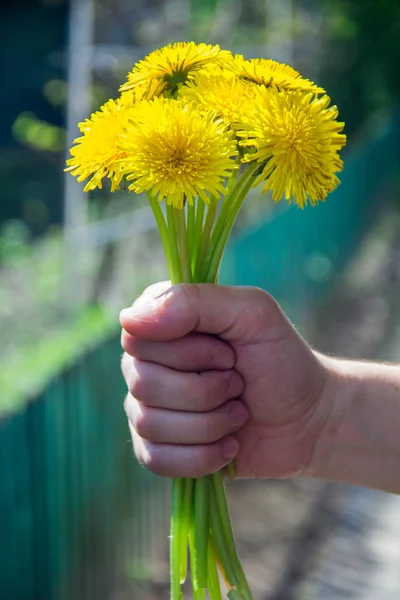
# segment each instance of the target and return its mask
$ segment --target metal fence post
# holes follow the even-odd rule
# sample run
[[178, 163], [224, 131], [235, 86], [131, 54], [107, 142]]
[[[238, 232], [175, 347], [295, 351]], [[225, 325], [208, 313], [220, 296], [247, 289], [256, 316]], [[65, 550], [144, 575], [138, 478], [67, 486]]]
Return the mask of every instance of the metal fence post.
[[[70, 0], [70, 7], [68, 57], [68, 92], [67, 115], [67, 148], [70, 148], [77, 134], [76, 124], [86, 118], [90, 112], [91, 106], [92, 52], [93, 54], [94, 0]], [[81, 184], [67, 174], [65, 178], [64, 197], [64, 243], [65, 274], [63, 290], [63, 297], [68, 305], [82, 303], [85, 295], [84, 276], [81, 257], [85, 249], [86, 213], [86, 202]]]

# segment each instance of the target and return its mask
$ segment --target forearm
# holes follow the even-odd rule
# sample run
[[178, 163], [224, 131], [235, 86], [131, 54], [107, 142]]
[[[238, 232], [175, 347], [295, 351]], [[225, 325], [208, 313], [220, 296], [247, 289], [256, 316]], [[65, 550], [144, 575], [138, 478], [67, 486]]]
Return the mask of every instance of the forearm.
[[380, 489], [400, 494], [400, 366], [324, 358], [328, 374], [326, 388], [324, 392], [327, 401], [331, 403], [330, 416], [321, 436], [316, 443], [309, 475], [333, 481], [341, 481]]

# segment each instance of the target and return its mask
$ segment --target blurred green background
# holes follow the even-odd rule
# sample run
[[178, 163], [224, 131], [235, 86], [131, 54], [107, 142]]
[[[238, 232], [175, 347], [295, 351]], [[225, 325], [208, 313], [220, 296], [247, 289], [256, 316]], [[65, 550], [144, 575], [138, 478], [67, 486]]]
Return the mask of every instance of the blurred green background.
[[[377, 222], [392, 223], [377, 229], [378, 248], [397, 239], [399, 177], [400, 3], [396, 0], [134, 0], [21, 0], [0, 6], [1, 91], [0, 150], [0, 452], [0, 547], [8, 557], [0, 565], [0, 600], [148, 598], [165, 584], [167, 484], [144, 473], [133, 461], [122, 409], [124, 387], [119, 374], [118, 313], [147, 283], [166, 276], [166, 267], [145, 200], [123, 192], [110, 199], [107, 189], [84, 198], [81, 186], [63, 174], [67, 148], [77, 135], [76, 123], [116, 94], [131, 65], [153, 49], [175, 40], [194, 40], [217, 44], [248, 56], [264, 56], [288, 63], [325, 88], [339, 109], [348, 137], [342, 185], [324, 205], [303, 212], [270, 201], [254, 193], [242, 214], [226, 256], [221, 279], [227, 283], [259, 285], [275, 294], [298, 327], [316, 342], [323, 336], [344, 270], [360, 251]], [[399, 277], [396, 267], [390, 277]]]

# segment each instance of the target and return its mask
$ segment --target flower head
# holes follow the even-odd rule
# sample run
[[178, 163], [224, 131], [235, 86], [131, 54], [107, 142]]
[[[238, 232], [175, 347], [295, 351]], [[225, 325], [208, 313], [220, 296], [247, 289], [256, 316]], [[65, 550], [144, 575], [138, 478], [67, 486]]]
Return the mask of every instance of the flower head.
[[139, 102], [146, 96], [147, 91], [147, 87], [142, 85], [138, 85], [133, 88], [123, 92], [120, 95], [117, 102], [123, 106], [130, 107]]
[[130, 115], [130, 121], [125, 134], [121, 137], [120, 147], [126, 157], [121, 162], [126, 179], [132, 182], [128, 188], [138, 193], [149, 191], [160, 200], [167, 198], [168, 203], [178, 208], [183, 208], [185, 199], [192, 205], [195, 196], [200, 195], [205, 202], [209, 203], [209, 196], [218, 196], [225, 191], [222, 182], [235, 166], [233, 157], [237, 154], [236, 145], [222, 120], [215, 119], [215, 112], [200, 113], [195, 104], [182, 101], [155, 97], [152, 101], [143, 101], [135, 106]]
[[179, 96], [188, 100], [192, 100], [197, 103], [201, 111], [215, 110], [216, 114], [224, 120], [229, 125], [235, 128], [236, 124], [244, 118], [250, 115], [254, 109], [256, 85], [251, 82], [243, 80], [239, 78], [231, 72], [221, 68], [217, 67], [216, 68], [202, 71], [195, 75], [194, 79], [181, 88]]
[[162, 94], [174, 95], [182, 84], [195, 72], [211, 62], [216, 62], [228, 52], [221, 52], [219, 45], [196, 44], [192, 42], [177, 42], [156, 50], [134, 65], [132, 71], [128, 74], [127, 81], [119, 90], [124, 91], [134, 88], [138, 85], [147, 84], [146, 100]]
[[236, 55], [229, 59], [225, 56], [225, 63], [226, 67], [243, 79], [249, 81], [268, 87], [274, 87], [283, 90], [301, 90], [305, 92], [324, 93], [324, 90], [309, 80], [302, 78], [299, 72], [287, 65], [270, 59], [260, 58], [253, 58], [246, 61], [242, 55]]
[[243, 123], [243, 130], [239, 133], [244, 139], [240, 144], [246, 147], [254, 148], [255, 152], [247, 155], [246, 160], [255, 160], [266, 165], [254, 184], [264, 183], [262, 191], [272, 190], [272, 197], [277, 202], [284, 196], [290, 202], [292, 198], [302, 209], [308, 200], [313, 205], [322, 200], [338, 185], [339, 181], [335, 173], [342, 170], [342, 162], [337, 152], [346, 144], [346, 137], [342, 132], [345, 123], [335, 121], [339, 113], [335, 106], [329, 107], [330, 100], [327, 95], [317, 98], [312, 94], [305, 94], [301, 92], [293, 92], [281, 93], [277, 90], [259, 87], [257, 91], [258, 95], [258, 109], [247, 123]]
[[134, 100], [133, 97], [124, 96], [123, 98], [116, 101], [112, 99], [107, 102], [96, 112], [92, 114], [90, 118], [78, 124], [79, 128], [83, 135], [75, 140], [75, 144], [70, 151], [72, 158], [68, 159], [66, 171], [77, 177], [79, 182], [91, 177], [84, 189], [85, 192], [102, 187], [102, 181], [105, 176], [111, 180], [111, 190], [114, 191], [119, 188], [122, 178], [119, 161], [126, 155], [118, 146], [120, 136], [127, 122], [127, 113]]

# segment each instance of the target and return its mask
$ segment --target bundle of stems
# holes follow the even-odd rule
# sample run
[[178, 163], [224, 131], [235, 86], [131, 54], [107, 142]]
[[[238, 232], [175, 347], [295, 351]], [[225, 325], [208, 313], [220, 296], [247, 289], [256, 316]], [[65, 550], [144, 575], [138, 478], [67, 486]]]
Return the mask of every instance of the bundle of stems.
[[[170, 541], [171, 599], [178, 600], [182, 598], [182, 585], [186, 580], [189, 553], [193, 600], [203, 600], [207, 589], [211, 600], [222, 600], [219, 573], [225, 582], [230, 600], [252, 600], [251, 592], [237, 554], [227, 503], [222, 472], [217, 472], [199, 479], [177, 478], [173, 480]], [[222, 201], [218, 198], [211, 198], [207, 208], [202, 198], [191, 204], [185, 203], [183, 210], [166, 204], [165, 215], [157, 199], [148, 193], [148, 198], [157, 223], [166, 256], [172, 283], [217, 283], [219, 270], [224, 250], [234, 223], [245, 198], [255, 180], [259, 167], [258, 163], [249, 165], [239, 174], [239, 163], [227, 182], [226, 191]], [[230, 476], [234, 477], [234, 464], [229, 464], [227, 470]]]

